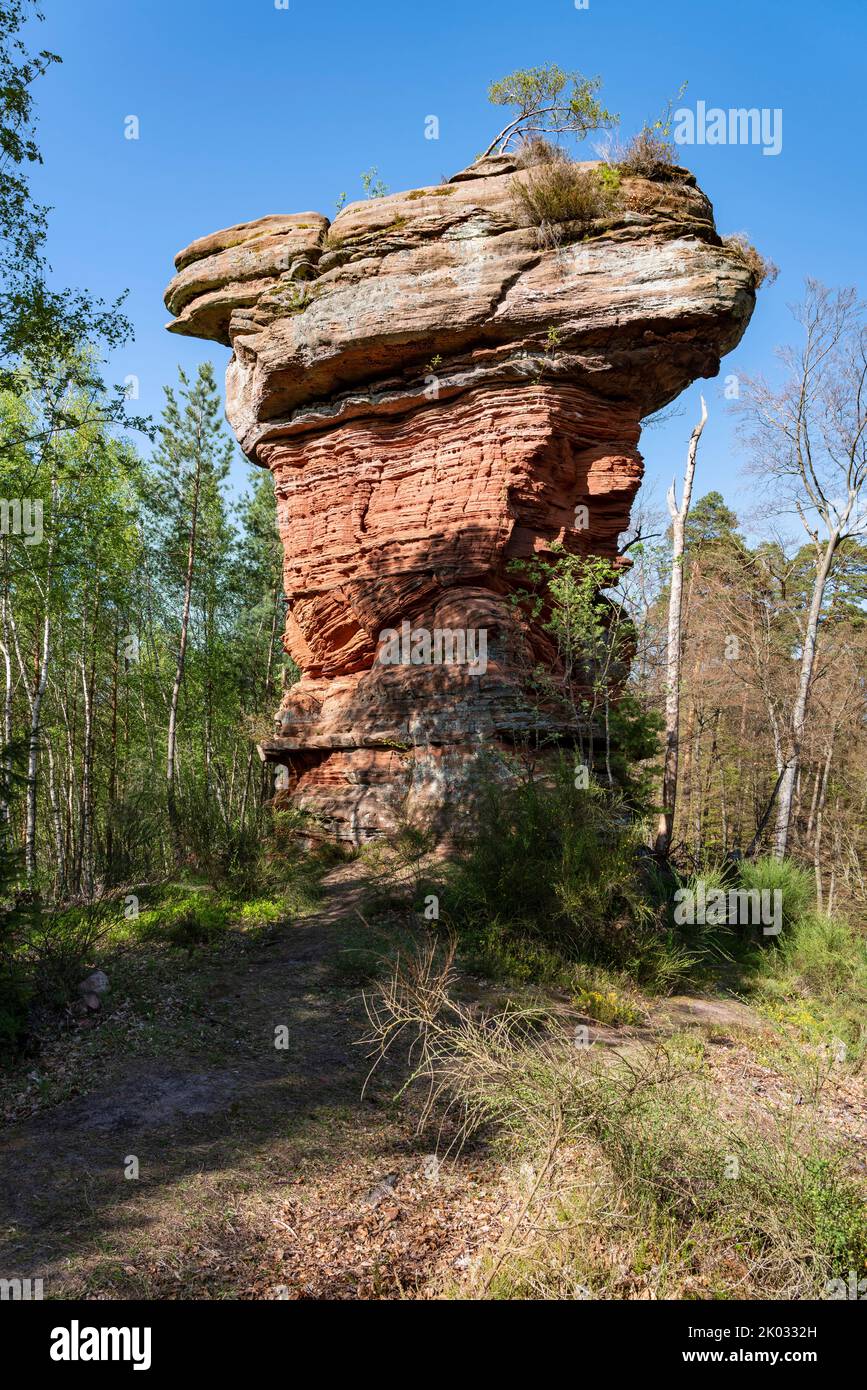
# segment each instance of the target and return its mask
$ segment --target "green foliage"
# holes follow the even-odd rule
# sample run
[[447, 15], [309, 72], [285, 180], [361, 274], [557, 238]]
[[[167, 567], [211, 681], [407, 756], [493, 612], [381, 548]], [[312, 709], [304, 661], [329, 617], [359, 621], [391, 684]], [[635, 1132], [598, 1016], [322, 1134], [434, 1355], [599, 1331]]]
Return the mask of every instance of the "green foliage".
[[706, 494], [693, 503], [685, 524], [685, 541], [687, 549], [693, 554], [700, 550], [704, 552], [710, 546], [732, 543], [743, 545], [742, 537], [737, 533], [738, 517], [727, 505], [721, 493], [715, 490]]
[[[659, 994], [720, 978], [770, 999], [814, 998], [825, 1024], [812, 1020], [817, 1036], [845, 1038], [860, 1050], [863, 1028], [856, 1022], [862, 999], [867, 1005], [867, 940], [842, 922], [816, 913], [812, 876], [797, 864], [768, 857], [681, 876], [640, 855], [641, 827], [621, 796], [592, 781], [588, 790], [576, 790], [565, 758], [551, 775], [507, 786], [490, 777], [480, 789], [475, 809], [476, 823], [441, 885], [443, 922], [456, 934], [466, 967], [490, 978], [570, 988], [590, 1012], [605, 1014], [607, 990], [575, 976], [576, 965], [618, 972], [621, 980]], [[736, 889], [781, 894], [782, 931], [779, 938], [758, 936], [735, 920], [676, 924], [673, 912], [676, 890], [685, 888], [697, 899]]]
[[0, 11], [0, 390], [20, 394], [36, 389], [41, 393], [43, 408], [38, 419], [29, 421], [29, 430], [5, 429], [0, 437], [0, 456], [27, 443], [49, 448], [56, 438], [77, 426], [66, 410], [66, 398], [80, 392], [92, 396], [90, 419], [119, 420], [125, 415], [123, 388], [106, 395], [93, 353], [82, 352], [82, 344], [100, 342], [110, 350], [130, 337], [130, 325], [120, 312], [121, 300], [108, 307], [80, 292], [48, 287], [46, 259], [47, 209], [33, 202], [28, 176], [28, 167], [42, 163], [33, 123], [34, 85], [61, 59], [48, 50], [31, 53], [22, 32], [29, 21], [42, 17], [31, 0], [6, 0]]
[[610, 178], [605, 178], [599, 170], [583, 170], [564, 158], [556, 158], [547, 162], [534, 164], [523, 176], [515, 176], [511, 184], [512, 199], [518, 213], [539, 230], [540, 237], [545, 244], [558, 244], [567, 239], [583, 237], [597, 220], [611, 215], [617, 207], [618, 183]]
[[[11, 841], [8, 819], [4, 818], [0, 825], [0, 1058], [18, 1049], [26, 1035], [26, 1021], [33, 990], [23, 959], [23, 949], [34, 920], [38, 914], [38, 906], [27, 898], [19, 899], [15, 888], [21, 869], [21, 854]], [[23, 784], [24, 746], [13, 744], [2, 749], [0, 760], [0, 804], [7, 809], [15, 791]]]
[[[0, 539], [0, 637], [8, 655], [9, 723], [25, 758], [18, 778], [0, 779], [0, 837], [9, 857], [9, 903], [0, 933], [1, 1028], [8, 1038], [25, 1036], [42, 1006], [61, 1012], [101, 936], [97, 906], [118, 884], [160, 878], [174, 859], [244, 889], [260, 869], [270, 780], [255, 752], [256, 723], [273, 713], [284, 685], [298, 675], [281, 653], [282, 579], [271, 477], [256, 469], [253, 489], [230, 516], [225, 478], [232, 452], [211, 367], [205, 365], [193, 383], [182, 376], [179, 393], [169, 392], [157, 453], [148, 469], [107, 423], [103, 403], [67, 381], [46, 411], [45, 383], [28, 374], [25, 390], [0, 392], [0, 490], [7, 497], [27, 497], [42, 505], [43, 541], [32, 546], [13, 533]], [[195, 551], [186, 654], [178, 707], [176, 823], [171, 836], [165, 795], [167, 711], [179, 646], [194, 493], [196, 497]], [[17, 852], [18, 831], [33, 807], [33, 869]], [[45, 687], [36, 705], [32, 661], [44, 662]], [[177, 931], [191, 940], [214, 926], [191, 921]], [[60, 411], [67, 427], [42, 437]], [[66, 906], [83, 899], [88, 909]]]
[[833, 917], [808, 909], [790, 924], [781, 941], [781, 954], [784, 965], [796, 978], [805, 993], [821, 996], [836, 996], [842, 1002], [846, 997], [863, 999], [867, 993], [867, 938], [855, 931], [841, 918]]
[[369, 199], [376, 199], [384, 197], [388, 194], [388, 188], [378, 176], [377, 166], [372, 166], [369, 170], [362, 172], [360, 177], [365, 196]]
[[6, 1059], [31, 1041], [34, 1017], [42, 1015], [59, 1018], [67, 1008], [81, 979], [93, 966], [94, 954], [120, 917], [121, 905], [116, 898], [106, 897], [60, 909], [47, 906], [33, 895], [7, 900], [0, 910], [0, 1059]]
[[264, 926], [276, 924], [285, 918], [287, 909], [284, 901], [271, 897], [259, 897], [242, 903], [238, 913], [238, 920], [242, 926]]
[[[153, 695], [167, 702], [183, 649], [175, 775], [168, 806], [175, 856], [220, 877], [241, 875], [255, 859], [262, 793], [266, 785], [252, 745], [253, 720], [279, 703], [279, 677], [293, 678], [280, 653], [282, 582], [272, 480], [257, 470], [253, 489], [240, 505], [241, 536], [230, 519], [225, 483], [235, 446], [225, 433], [220, 398], [210, 364], [202, 364], [194, 382], [181, 373], [179, 394], [168, 389], [159, 447], [149, 473], [144, 496], [151, 628], [148, 634]], [[166, 714], [160, 716], [160, 747], [166, 735]], [[189, 588], [189, 618], [186, 632], [182, 621]]]
[[592, 768], [597, 761], [603, 763], [607, 782], [627, 791], [634, 806], [646, 806], [653, 773], [646, 761], [656, 754], [660, 715], [643, 707], [626, 685], [636, 631], [624, 604], [605, 598], [602, 591], [619, 583], [622, 574], [613, 562], [601, 556], [570, 555], [559, 542], [549, 547], [553, 558], [510, 562], [508, 569], [516, 584], [511, 601], [538, 622], [556, 643], [560, 661], [559, 671], [537, 673], [538, 697], [543, 701], [553, 702], [574, 715], [580, 757]]
[[571, 134], [582, 140], [590, 132], [610, 127], [618, 118], [600, 104], [596, 96], [601, 86], [601, 78], [585, 78], [581, 73], [564, 71], [555, 63], [515, 71], [488, 86], [488, 99], [493, 105], [513, 107], [515, 113], [509, 123], [492, 142], [486, 153], [496, 149], [504, 151], [513, 140], [549, 134]]
[[636, 854], [640, 840], [639, 829], [621, 797], [592, 781], [586, 790], [575, 789], [571, 766], [563, 758], [548, 778], [528, 780], [510, 788], [488, 779], [478, 793], [477, 826], [448, 873], [443, 890], [443, 916], [476, 966], [488, 974], [517, 979], [571, 980], [570, 965], [578, 961], [614, 967], [627, 973], [631, 979], [664, 991], [673, 987], [689, 968], [689, 954], [677, 944], [647, 900]]
[[[718, 981], [722, 973], [729, 987], [748, 994], [776, 1020], [796, 1029], [810, 1044], [835, 1050], [843, 1043], [853, 1061], [861, 1057], [867, 1036], [867, 936], [841, 916], [831, 916], [816, 909], [814, 875], [791, 858], [779, 861], [771, 855], [686, 874], [651, 872], [645, 876], [650, 899], [664, 914], [672, 940], [680, 942], [691, 958], [690, 976], [698, 982]], [[682, 888], [707, 901], [714, 890], [780, 893], [781, 933], [768, 935], [745, 928], [743, 922], [697, 923], [673, 927], [673, 893]]]
[[40, 17], [30, 0], [5, 0], [0, 16], [0, 155], [0, 232], [3, 269], [30, 269], [43, 238], [45, 209], [33, 205], [25, 171], [27, 166], [42, 162], [33, 126], [33, 84], [54, 64], [60, 62], [59, 56], [46, 50], [31, 55], [20, 34], [26, 20]]
[[811, 1045], [839, 1060], [860, 1063], [867, 1045], [867, 939], [863, 931], [839, 916], [830, 916], [807, 907], [756, 960], [749, 984], [772, 1017], [792, 1029]]
[[[577, 1281], [601, 1297], [605, 1290], [646, 1287], [656, 1296], [798, 1298], [821, 1297], [829, 1279], [862, 1268], [867, 1254], [867, 1219], [862, 1182], [851, 1170], [847, 1152], [820, 1133], [775, 1111], [765, 1113], [763, 1125], [722, 1105], [704, 1070], [705, 1045], [699, 1038], [676, 1036], [651, 1048], [631, 1047], [628, 1055], [576, 1048], [564, 1033], [561, 1014], [512, 1003], [498, 1014], [469, 1008], [453, 995], [450, 958], [442, 966], [428, 947], [395, 968], [389, 981], [377, 987], [368, 1015], [383, 1051], [399, 1036], [415, 1060], [414, 1077], [431, 1097], [447, 1096], [463, 1119], [462, 1138], [484, 1127], [513, 1160], [529, 1159], [538, 1178], [528, 1198], [538, 1200], [531, 1225], [540, 1231], [539, 1246], [526, 1255], [527, 1238], [498, 1246], [484, 1290], [499, 1296], [573, 1297]], [[603, 1229], [607, 1238], [588, 1242], [586, 1233]]]
[[815, 904], [815, 883], [810, 872], [790, 859], [780, 861], [770, 855], [742, 861], [739, 867], [739, 885], [745, 889], [779, 893], [782, 907], [782, 921], [784, 934], [804, 917]]
[[231, 914], [230, 903], [203, 890], [198, 891], [179, 889], [157, 906], [139, 916], [137, 926], [138, 934], [145, 940], [157, 940], [174, 947], [190, 949], [213, 944], [225, 933]]
[[[833, 1155], [814, 1143], [805, 1151], [785, 1129], [771, 1140], [721, 1118], [710, 1094], [690, 1078], [671, 1076], [656, 1084], [625, 1087], [616, 1078], [601, 1075], [592, 1118], [594, 1132], [633, 1202], [648, 1215], [655, 1212], [674, 1220], [685, 1232], [699, 1222], [708, 1227], [704, 1239], [725, 1240], [751, 1262], [762, 1261], [782, 1279], [790, 1273], [789, 1262], [799, 1257], [819, 1293], [826, 1278], [861, 1266], [867, 1254], [867, 1223], [861, 1190], [847, 1173], [843, 1155]], [[737, 1180], [726, 1177], [726, 1155], [738, 1160]]]

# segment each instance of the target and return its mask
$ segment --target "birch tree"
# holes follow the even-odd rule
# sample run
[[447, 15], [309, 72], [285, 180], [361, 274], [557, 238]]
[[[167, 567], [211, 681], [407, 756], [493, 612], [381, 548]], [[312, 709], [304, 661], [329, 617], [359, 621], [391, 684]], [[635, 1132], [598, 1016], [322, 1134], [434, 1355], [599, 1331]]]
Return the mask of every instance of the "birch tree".
[[150, 494], [162, 542], [162, 576], [167, 596], [180, 590], [181, 598], [178, 633], [168, 711], [165, 773], [167, 810], [176, 859], [179, 855], [177, 795], [179, 706], [186, 668], [197, 564], [199, 557], [203, 497], [207, 494], [215, 506], [219, 488], [226, 475], [233, 449], [223, 430], [219, 398], [211, 364], [201, 364], [194, 383], [181, 370], [179, 394], [166, 387], [166, 404]]

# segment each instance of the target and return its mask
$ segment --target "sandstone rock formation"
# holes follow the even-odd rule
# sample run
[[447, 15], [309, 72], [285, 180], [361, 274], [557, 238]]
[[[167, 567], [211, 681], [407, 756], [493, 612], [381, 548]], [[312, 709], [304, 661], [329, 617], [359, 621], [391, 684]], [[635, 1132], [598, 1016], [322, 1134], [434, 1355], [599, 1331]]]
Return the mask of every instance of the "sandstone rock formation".
[[[261, 218], [203, 238], [181, 253], [166, 297], [174, 331], [231, 344], [226, 413], [246, 454], [273, 472], [285, 559], [286, 648], [303, 672], [279, 710], [277, 735], [262, 745], [263, 756], [285, 766], [284, 782], [293, 801], [317, 814], [325, 832], [356, 842], [390, 829], [399, 805], [458, 800], [479, 749], [507, 748], [527, 737], [571, 738], [570, 721], [526, 698], [526, 672], [556, 656], [541, 627], [518, 616], [510, 602], [509, 561], [543, 553], [558, 539], [573, 552], [613, 556], [641, 478], [640, 422], [701, 376], [712, 376], [742, 335], [754, 306], [753, 274], [716, 234], [711, 205], [685, 169], [622, 181], [618, 210], [583, 230], [567, 225], [546, 245], [518, 209], [511, 181], [528, 177], [509, 156], [479, 160], [446, 183], [349, 205], [332, 221], [315, 212]], [[460, 664], [395, 664], [385, 659], [382, 633], [407, 621], [414, 630], [485, 631], [488, 663], [482, 673]], [[578, 506], [587, 506], [588, 526], [575, 529]]]

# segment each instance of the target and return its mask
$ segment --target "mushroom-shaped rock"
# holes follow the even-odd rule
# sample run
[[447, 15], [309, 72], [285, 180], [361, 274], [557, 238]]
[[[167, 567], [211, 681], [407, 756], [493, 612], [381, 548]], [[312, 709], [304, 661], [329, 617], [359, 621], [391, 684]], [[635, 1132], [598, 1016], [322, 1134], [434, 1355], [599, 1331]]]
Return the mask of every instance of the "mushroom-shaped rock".
[[528, 675], [557, 658], [542, 622], [516, 610], [510, 561], [545, 555], [557, 541], [571, 553], [614, 557], [642, 476], [639, 423], [697, 379], [717, 374], [721, 356], [738, 344], [754, 307], [753, 273], [716, 233], [711, 205], [687, 170], [665, 169], [658, 178], [622, 178], [615, 205], [595, 220], [539, 235], [514, 187], [531, 175], [507, 155], [480, 160], [445, 183], [347, 205], [332, 222], [315, 213], [260, 218], [201, 239], [179, 255], [166, 298], [177, 331], [228, 342], [227, 415], [246, 454], [274, 474], [288, 604], [285, 646], [303, 673], [285, 699], [262, 756], [283, 766], [284, 795], [317, 815], [324, 832], [356, 843], [391, 830], [400, 807], [458, 805], [472, 781], [480, 751], [512, 748], [521, 740], [574, 740], [574, 719], [528, 695]]

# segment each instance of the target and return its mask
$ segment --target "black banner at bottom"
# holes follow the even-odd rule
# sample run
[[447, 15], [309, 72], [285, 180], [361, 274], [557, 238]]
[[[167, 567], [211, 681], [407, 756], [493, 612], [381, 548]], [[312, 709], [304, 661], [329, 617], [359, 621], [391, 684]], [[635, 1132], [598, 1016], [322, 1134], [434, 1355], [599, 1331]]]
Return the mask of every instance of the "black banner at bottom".
[[[426, 1303], [413, 1309], [408, 1303], [376, 1304], [366, 1313], [349, 1303], [282, 1302], [29, 1302], [23, 1299], [0, 1302], [0, 1321], [8, 1351], [14, 1346], [21, 1369], [61, 1378], [82, 1374], [92, 1379], [102, 1369], [141, 1376], [171, 1373], [257, 1374], [268, 1363], [291, 1371], [301, 1353], [332, 1367], [343, 1346], [356, 1364], [362, 1347], [369, 1345], [372, 1362], [382, 1333], [412, 1331], [422, 1336], [453, 1329], [461, 1338], [462, 1369], [467, 1370], [475, 1334], [480, 1367], [488, 1367], [498, 1352], [517, 1347], [524, 1310], [541, 1306], [524, 1304], [501, 1326], [497, 1310], [473, 1313], [471, 1326], [462, 1305]], [[609, 1360], [611, 1373], [661, 1371], [681, 1367], [702, 1373], [707, 1366], [761, 1366], [776, 1371], [805, 1367], [827, 1374], [859, 1362], [865, 1327], [865, 1299], [857, 1289], [855, 1297], [816, 1303], [625, 1303], [580, 1301], [570, 1304], [564, 1321], [562, 1304], [541, 1305], [543, 1319], [567, 1337], [580, 1361], [588, 1350]], [[544, 1361], [546, 1348], [562, 1357], [563, 1343], [535, 1342], [533, 1355]], [[319, 1324], [332, 1336], [319, 1344], [310, 1342]], [[333, 1333], [345, 1327], [352, 1341], [333, 1341]]]

